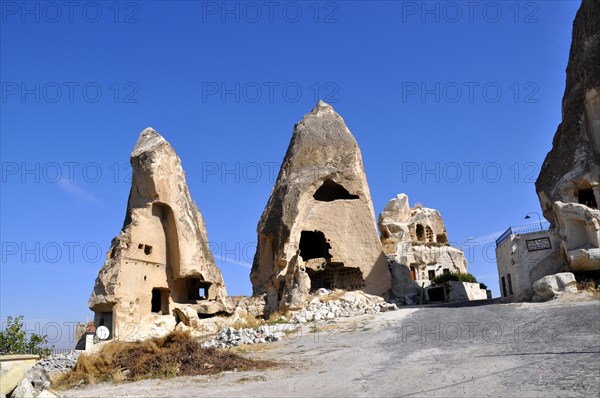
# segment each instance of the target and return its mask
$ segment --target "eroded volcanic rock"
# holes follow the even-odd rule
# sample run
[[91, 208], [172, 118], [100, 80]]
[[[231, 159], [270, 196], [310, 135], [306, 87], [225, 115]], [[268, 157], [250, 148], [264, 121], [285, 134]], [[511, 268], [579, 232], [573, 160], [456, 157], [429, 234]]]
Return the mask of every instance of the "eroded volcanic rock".
[[373, 207], [358, 145], [342, 119], [329, 104], [319, 101], [315, 108], [296, 125], [272, 194], [258, 224], [258, 245], [251, 273], [254, 294], [266, 293], [270, 311], [300, 308], [307, 294], [323, 287], [329, 289], [363, 290], [368, 293], [382, 296], [387, 294], [390, 287], [390, 275], [377, 233]]
[[584, 0], [577, 14], [573, 24], [572, 42], [566, 74], [566, 85], [562, 103], [562, 111], [563, 119], [554, 136], [552, 149], [546, 157], [536, 184], [536, 188], [545, 218], [554, 224], [553, 203], [559, 201], [566, 203], [587, 203], [597, 208], [600, 197], [600, 21], [600, 2], [592, 0]]
[[567, 269], [574, 272], [600, 270], [600, 213], [597, 206], [600, 201], [600, 1], [584, 0], [573, 23], [572, 42], [566, 74], [566, 85], [562, 103], [562, 120], [554, 137], [552, 149], [546, 157], [536, 184], [536, 188], [544, 216], [556, 229], [560, 243], [560, 249], [567, 263]]
[[141, 134], [131, 155], [132, 182], [124, 225], [118, 236], [114, 238], [105, 263], [99, 273], [89, 301], [89, 308], [95, 312], [95, 324], [107, 326], [116, 338], [130, 340], [161, 334], [174, 329], [178, 320], [175, 308], [192, 307], [196, 313], [208, 308], [212, 310], [207, 315], [218, 312], [226, 295], [224, 281], [209, 249], [206, 228], [201, 214], [190, 195], [180, 160], [171, 146], [163, 137], [151, 128], [147, 128]]
[[392, 299], [400, 298], [419, 291], [420, 286], [428, 286], [434, 277], [447, 273], [467, 273], [467, 262], [462, 251], [457, 248], [450, 246], [445, 226], [442, 217], [437, 210], [417, 205], [411, 208], [409, 204], [408, 196], [404, 194], [399, 194], [394, 198], [390, 200], [379, 217], [379, 226], [383, 248], [389, 262], [392, 276]]

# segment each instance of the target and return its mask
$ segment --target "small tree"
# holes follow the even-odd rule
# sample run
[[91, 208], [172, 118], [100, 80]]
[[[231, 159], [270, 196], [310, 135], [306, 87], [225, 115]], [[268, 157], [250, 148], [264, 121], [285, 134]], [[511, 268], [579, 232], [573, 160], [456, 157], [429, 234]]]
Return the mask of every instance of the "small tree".
[[8, 316], [6, 322], [6, 326], [4, 330], [0, 330], [0, 355], [25, 354], [32, 354], [44, 356], [50, 355], [52, 351], [52, 348], [43, 346], [48, 343], [47, 336], [43, 336], [33, 333], [28, 339], [23, 323], [23, 316], [19, 316], [15, 318]]
[[436, 284], [443, 284], [449, 281], [457, 281], [464, 282], [477, 283], [476, 278], [472, 274], [468, 273], [454, 273], [450, 274], [445, 274], [439, 275], [432, 279], [432, 282]]

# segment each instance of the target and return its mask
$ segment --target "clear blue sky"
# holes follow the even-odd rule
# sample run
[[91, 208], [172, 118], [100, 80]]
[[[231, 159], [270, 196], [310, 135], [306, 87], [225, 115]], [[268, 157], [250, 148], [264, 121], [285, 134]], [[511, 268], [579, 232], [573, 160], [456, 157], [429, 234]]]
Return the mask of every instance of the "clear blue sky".
[[561, 117], [561, 103], [573, 20], [580, 1], [470, 2], [227, 2], [159, 1], [50, 3], [2, 1], [1, 6], [1, 225], [2, 259], [0, 273], [1, 316], [24, 314], [32, 331], [39, 324], [85, 321], [91, 314], [86, 303], [111, 241], [122, 226], [129, 188], [129, 155], [141, 130], [152, 125], [173, 145], [183, 162], [192, 196], [203, 213], [215, 256], [231, 295], [251, 294], [249, 274], [256, 238], [256, 224], [267, 201], [295, 123], [321, 98], [331, 103], [344, 119], [360, 145], [377, 216], [396, 193], [407, 193], [412, 203], [421, 202], [442, 212], [451, 241], [465, 248], [470, 271], [499, 295], [493, 239], [511, 224], [522, 224], [525, 213], [540, 210], [533, 184]]

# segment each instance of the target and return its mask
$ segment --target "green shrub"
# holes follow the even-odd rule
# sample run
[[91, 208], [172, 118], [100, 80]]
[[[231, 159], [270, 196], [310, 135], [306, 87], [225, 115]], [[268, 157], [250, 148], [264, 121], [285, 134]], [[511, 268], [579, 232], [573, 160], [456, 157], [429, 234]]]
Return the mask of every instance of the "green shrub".
[[4, 330], [0, 330], [0, 355], [27, 354], [32, 354], [44, 356], [49, 356], [52, 352], [52, 348], [43, 346], [47, 343], [47, 336], [43, 336], [33, 333], [27, 339], [27, 334], [24, 328], [23, 321], [23, 316], [19, 316], [15, 318], [8, 316], [6, 322], [6, 326]]
[[436, 276], [432, 281], [434, 283], [438, 285], [446, 283], [449, 281], [456, 281], [473, 283], [477, 283], [476, 278], [472, 274], [468, 273], [464, 274], [465, 273], [453, 273], [449, 274], [444, 274]]

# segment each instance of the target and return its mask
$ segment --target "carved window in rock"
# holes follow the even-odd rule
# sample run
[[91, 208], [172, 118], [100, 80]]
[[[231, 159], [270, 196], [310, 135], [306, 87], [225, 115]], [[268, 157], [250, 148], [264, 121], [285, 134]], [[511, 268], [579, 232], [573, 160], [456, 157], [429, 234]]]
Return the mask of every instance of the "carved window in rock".
[[329, 202], [337, 200], [351, 200], [358, 199], [360, 196], [351, 194], [341, 185], [337, 183], [330, 179], [326, 179], [320, 187], [316, 191], [313, 196], [314, 200], [320, 201]]
[[419, 224], [417, 224], [416, 227], [416, 236], [418, 241], [424, 241], [425, 237], [425, 234], [423, 225]]
[[211, 283], [203, 281], [198, 278], [187, 278], [186, 283], [188, 299], [193, 302], [197, 300], [205, 300], [209, 298], [208, 293]]
[[173, 300], [178, 303], [194, 304], [198, 301], [212, 299], [211, 294], [213, 283], [206, 281], [201, 277], [188, 277], [175, 280], [173, 291]]
[[589, 189], [580, 189], [577, 193], [578, 201], [579, 203], [591, 208], [596, 209], [598, 208], [596, 199], [593, 191], [590, 187]]
[[138, 243], [138, 250], [146, 255], [150, 255], [152, 252], [152, 246], [140, 243], [139, 245]]
[[435, 270], [428, 270], [428, 278], [429, 280], [433, 280], [434, 279], [436, 275], [435, 274]]
[[429, 243], [435, 242], [434, 241], [434, 235], [432, 230], [431, 227], [427, 226], [425, 228], [425, 241]]
[[304, 262], [312, 259], [319, 258], [323, 258], [329, 261], [332, 257], [328, 250], [332, 248], [327, 241], [323, 232], [317, 231], [302, 231], [300, 241], [299, 243], [300, 255]]

